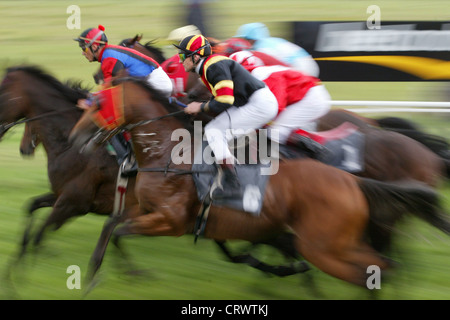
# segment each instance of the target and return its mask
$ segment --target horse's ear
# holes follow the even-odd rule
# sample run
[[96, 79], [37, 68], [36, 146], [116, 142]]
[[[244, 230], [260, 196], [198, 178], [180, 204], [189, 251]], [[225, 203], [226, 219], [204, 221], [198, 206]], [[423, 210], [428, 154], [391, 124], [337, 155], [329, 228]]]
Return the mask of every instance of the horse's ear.
[[143, 35], [143, 34], [139, 35], [136, 35], [133, 39], [133, 43], [138, 42], [142, 39]]

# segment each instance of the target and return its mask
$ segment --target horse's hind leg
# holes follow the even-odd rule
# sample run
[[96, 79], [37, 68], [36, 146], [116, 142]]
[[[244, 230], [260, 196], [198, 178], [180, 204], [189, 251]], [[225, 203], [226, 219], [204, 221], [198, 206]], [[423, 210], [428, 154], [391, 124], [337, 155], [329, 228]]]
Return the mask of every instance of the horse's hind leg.
[[303, 255], [307, 260], [327, 274], [362, 287], [366, 286], [369, 266], [377, 266], [382, 270], [387, 268], [387, 263], [371, 248], [367, 245], [350, 241], [346, 244], [341, 243], [337, 245], [331, 242], [324, 245], [323, 243], [319, 246], [315, 246], [305, 245], [302, 240], [298, 240], [298, 245]]

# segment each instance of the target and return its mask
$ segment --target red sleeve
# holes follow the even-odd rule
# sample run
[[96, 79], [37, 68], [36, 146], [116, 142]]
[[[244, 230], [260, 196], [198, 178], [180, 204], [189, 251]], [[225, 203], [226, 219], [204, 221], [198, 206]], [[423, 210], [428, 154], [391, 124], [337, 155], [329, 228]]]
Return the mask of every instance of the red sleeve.
[[103, 73], [104, 79], [105, 81], [112, 77], [114, 67], [117, 61], [117, 59], [113, 58], [107, 58], [103, 60], [102, 61], [101, 68]]

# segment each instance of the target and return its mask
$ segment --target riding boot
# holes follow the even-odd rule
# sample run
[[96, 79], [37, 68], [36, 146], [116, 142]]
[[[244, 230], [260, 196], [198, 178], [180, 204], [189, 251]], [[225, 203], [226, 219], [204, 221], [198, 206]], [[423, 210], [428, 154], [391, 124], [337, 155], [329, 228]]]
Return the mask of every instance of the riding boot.
[[242, 189], [234, 166], [231, 164], [222, 163], [218, 168], [222, 173], [221, 185], [223, 190], [218, 196], [225, 198], [231, 198], [242, 197]]

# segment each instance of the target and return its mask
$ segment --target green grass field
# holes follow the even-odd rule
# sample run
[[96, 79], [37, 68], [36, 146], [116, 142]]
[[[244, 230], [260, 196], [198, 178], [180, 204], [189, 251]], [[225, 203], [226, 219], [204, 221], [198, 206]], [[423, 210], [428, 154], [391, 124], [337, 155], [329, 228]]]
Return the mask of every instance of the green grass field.
[[[332, 278], [316, 269], [309, 271], [323, 295], [317, 296], [309, 289], [306, 275], [300, 275], [283, 278], [271, 277], [249, 267], [228, 263], [211, 241], [202, 239], [194, 246], [192, 235], [178, 238], [155, 238], [133, 237], [123, 241], [131, 257], [127, 264], [116, 256], [113, 246], [108, 250], [101, 273], [101, 281], [86, 299], [221, 300], [362, 299], [369, 298], [362, 290]], [[99, 65], [87, 63], [73, 39], [86, 28], [103, 24], [112, 44], [141, 32], [147, 40], [165, 37], [174, 28], [185, 25], [182, 1], [167, 0], [151, 1], [84, 1], [0, 1], [0, 67], [24, 63], [38, 64], [62, 80], [70, 78], [82, 80], [87, 84], [93, 85], [92, 76]], [[75, 219], [56, 232], [49, 232], [40, 251], [35, 254], [29, 254], [21, 264], [14, 267], [9, 277], [5, 276], [12, 257], [17, 250], [22, 232], [25, 227], [25, 208], [30, 198], [49, 191], [44, 150], [40, 148], [33, 159], [23, 159], [19, 153], [19, 143], [23, 127], [18, 127], [8, 133], [0, 143], [0, 299], [82, 299], [82, 290], [69, 290], [65, 284], [70, 275], [65, 272], [70, 265], [78, 265], [83, 275], [105, 219], [92, 214]], [[367, 18], [366, 7], [375, 3], [381, 8], [382, 20], [448, 20], [448, 10], [443, 10], [446, 1], [340, 1], [247, 1], [228, 0], [209, 2], [207, 6], [212, 36], [222, 39], [232, 36], [240, 24], [253, 21], [266, 21], [274, 35], [287, 36], [288, 32], [279, 21], [308, 20], [363, 20]], [[398, 227], [394, 258], [402, 264], [388, 282], [383, 283], [378, 295], [382, 300], [450, 299], [450, 242], [448, 237], [415, 218]], [[447, 83], [337, 83], [325, 83], [335, 100], [442, 100]], [[447, 137], [450, 133], [449, 118], [442, 115], [400, 114], [421, 124], [428, 132]], [[65, 10], [72, 3], [81, 8], [81, 30], [69, 30], [66, 26], [68, 15]], [[270, 249], [260, 248], [258, 255], [271, 262], [281, 261], [280, 257]], [[146, 272], [139, 276], [126, 275], [123, 270], [132, 263]], [[450, 211], [450, 187], [447, 183], [442, 189], [446, 208]], [[35, 224], [39, 225], [50, 211], [43, 208], [37, 212]], [[235, 247], [246, 245], [237, 241]]]

